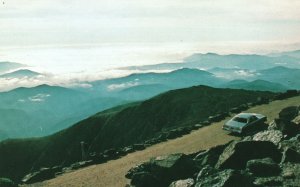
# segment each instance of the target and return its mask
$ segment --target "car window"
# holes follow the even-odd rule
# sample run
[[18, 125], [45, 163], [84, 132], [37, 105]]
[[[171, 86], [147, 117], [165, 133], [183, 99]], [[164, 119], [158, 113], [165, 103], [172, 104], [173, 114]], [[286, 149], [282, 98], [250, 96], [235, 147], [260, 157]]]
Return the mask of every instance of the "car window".
[[247, 119], [246, 118], [236, 117], [234, 119], [233, 117], [233, 121], [239, 122], [242, 123], [247, 123]]
[[255, 116], [251, 116], [249, 120], [250, 123], [256, 121], [258, 118]]

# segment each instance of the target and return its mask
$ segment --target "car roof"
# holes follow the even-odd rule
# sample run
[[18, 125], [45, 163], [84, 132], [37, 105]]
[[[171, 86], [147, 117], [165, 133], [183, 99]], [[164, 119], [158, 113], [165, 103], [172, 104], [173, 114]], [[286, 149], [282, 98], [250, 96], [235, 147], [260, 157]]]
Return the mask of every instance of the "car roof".
[[255, 116], [255, 114], [253, 113], [241, 113], [235, 116], [236, 117], [247, 118], [247, 119], [251, 117], [251, 116]]

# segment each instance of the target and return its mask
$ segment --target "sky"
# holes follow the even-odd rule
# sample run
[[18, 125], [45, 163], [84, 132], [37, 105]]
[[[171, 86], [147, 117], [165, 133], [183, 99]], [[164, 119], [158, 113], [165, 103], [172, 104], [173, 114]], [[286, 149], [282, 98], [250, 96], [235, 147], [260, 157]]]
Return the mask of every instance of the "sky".
[[294, 0], [87, 0], [0, 0], [0, 41], [0, 61], [12, 61], [33, 66], [42, 71], [49, 71], [53, 73], [64, 73], [89, 72], [99, 70], [107, 70], [121, 66], [151, 64], [179, 61], [188, 55], [198, 52], [237, 53], [266, 53], [281, 50], [292, 50], [300, 48], [300, 0]]

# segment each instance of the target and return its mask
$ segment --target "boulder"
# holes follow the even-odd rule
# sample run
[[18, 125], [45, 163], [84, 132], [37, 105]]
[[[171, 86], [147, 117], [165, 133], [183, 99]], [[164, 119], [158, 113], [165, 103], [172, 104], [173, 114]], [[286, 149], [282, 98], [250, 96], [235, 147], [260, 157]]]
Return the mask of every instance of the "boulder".
[[261, 187], [266, 187], [264, 186], [268, 187], [272, 186], [281, 187], [283, 186], [283, 181], [282, 177], [281, 177], [275, 176], [277, 177], [270, 177], [260, 178], [256, 178], [254, 182], [255, 185]]
[[213, 174], [217, 172], [217, 170], [211, 166], [209, 165], [207, 165], [203, 167], [197, 175], [196, 180], [197, 182], [202, 180], [203, 178], [208, 177], [208, 176]]
[[160, 183], [158, 178], [154, 175], [149, 172], [139, 172], [134, 174], [131, 181], [131, 185], [135, 187], [149, 187], [160, 186]]
[[226, 115], [224, 114], [216, 114], [218, 115], [210, 116], [208, 119], [208, 121], [213, 122], [218, 122], [224, 119], [225, 119]]
[[210, 187], [214, 186], [219, 187], [232, 187], [239, 186], [248, 187], [252, 187], [253, 185], [253, 179], [249, 174], [239, 171], [230, 169], [226, 169], [226, 170], [215, 172], [214, 173], [207, 176], [201, 178], [197, 178], [197, 180], [195, 186], [196, 187]]
[[281, 140], [283, 139], [283, 135], [281, 131], [277, 130], [268, 130], [266, 131], [260, 132], [254, 135], [253, 138], [254, 141], [269, 141], [275, 144], [276, 145], [278, 145]]
[[290, 141], [295, 141], [299, 142], [300, 140], [300, 134], [298, 134], [295, 136], [290, 138]]
[[203, 125], [201, 124], [196, 124], [194, 125], [195, 129], [199, 129], [203, 127]]
[[55, 173], [58, 171], [55, 171], [50, 168], [41, 168], [40, 170], [29, 174], [25, 176], [22, 180], [23, 183], [28, 184], [34, 183], [50, 179], [55, 177]]
[[268, 129], [269, 130], [277, 130], [281, 131], [284, 136], [292, 137], [294, 136], [300, 132], [299, 130], [300, 130], [298, 125], [290, 121], [281, 119], [276, 119], [270, 123]]
[[249, 171], [256, 176], [262, 177], [267, 176], [275, 176], [280, 174], [281, 170], [278, 164], [277, 164], [270, 158], [263, 158], [265, 159], [260, 159], [250, 160], [247, 162], [247, 166], [246, 167], [248, 171]]
[[300, 115], [296, 116], [292, 121], [294, 123], [299, 126], [297, 127], [299, 127], [300, 123]]
[[188, 179], [175, 181], [170, 184], [169, 187], [192, 187], [194, 184], [194, 180], [191, 178]]
[[117, 150], [112, 148], [112, 149], [105, 150], [103, 153], [105, 155], [110, 159], [113, 159], [118, 158], [118, 154]]
[[272, 158], [275, 162], [280, 162], [281, 158], [281, 153], [273, 143], [268, 141], [245, 141], [237, 142], [239, 141], [234, 141], [228, 145], [220, 156], [218, 161], [216, 165], [216, 168], [223, 169], [243, 169], [246, 167], [247, 161], [255, 159], [259, 159], [268, 157]]
[[255, 101], [255, 105], [260, 105], [269, 103], [269, 99], [264, 97], [258, 97], [256, 103]]
[[[131, 184], [137, 187], [143, 187], [149, 184], [153, 186], [162, 187], [169, 186], [171, 183], [173, 181], [189, 177], [193, 175], [197, 170], [193, 160], [188, 156], [184, 154], [173, 154], [166, 156], [162, 156], [150, 159], [150, 161], [143, 164], [143, 165], [130, 170], [125, 177], [132, 179]], [[151, 180], [153, 180], [152, 182], [151, 184]]]
[[132, 146], [126, 146], [128, 147], [125, 147], [124, 146], [123, 151], [127, 153], [131, 153], [135, 151], [134, 150]]
[[93, 164], [100, 164], [106, 162], [108, 158], [107, 155], [105, 155], [102, 153], [98, 154], [94, 154], [90, 156], [90, 158], [93, 162]]
[[141, 164], [134, 167], [129, 170], [125, 176], [126, 178], [131, 179], [132, 179], [132, 178], [134, 174], [139, 173], [145, 171], [150, 171], [151, 164], [149, 163], [151, 162], [148, 162]]
[[0, 187], [17, 187], [18, 185], [14, 183], [11, 179], [7, 178], [0, 178]]
[[287, 162], [291, 162], [300, 163], [300, 153], [299, 153], [295, 150], [291, 148], [287, 148], [283, 153], [282, 161], [280, 162], [284, 163]]
[[238, 107], [235, 107], [231, 109], [230, 112], [233, 113], [239, 113], [243, 110], [242, 109]]
[[82, 161], [71, 164], [70, 168], [73, 170], [79, 169], [85, 167], [92, 165], [94, 162], [91, 160], [87, 160], [89, 161]]
[[185, 134], [187, 134], [192, 130], [187, 128], [182, 127], [180, 128], [171, 130], [168, 132], [167, 133], [166, 138], [169, 139], [174, 139], [181, 136]]
[[132, 146], [134, 150], [144, 150], [146, 148], [144, 144], [133, 144]]
[[288, 90], [284, 93], [281, 93], [276, 96], [275, 95], [275, 100], [281, 100], [285, 99], [299, 95], [298, 91], [296, 90]]
[[217, 162], [221, 153], [222, 153], [229, 143], [226, 144], [222, 145], [220, 145], [216, 146], [209, 149], [210, 150], [203, 151], [196, 155], [193, 160], [194, 160], [198, 167], [200, 168], [207, 165], [214, 166]]
[[291, 107], [287, 107], [283, 109], [279, 112], [279, 118], [286, 121], [290, 121], [292, 120], [298, 115], [299, 111], [297, 106], [289, 106]]
[[211, 122], [207, 120], [200, 123], [202, 124], [200, 125], [207, 126], [211, 124]]
[[281, 165], [282, 171], [283, 185], [281, 186], [289, 186], [294, 187], [299, 186], [300, 182], [300, 164], [298, 163], [285, 163]]

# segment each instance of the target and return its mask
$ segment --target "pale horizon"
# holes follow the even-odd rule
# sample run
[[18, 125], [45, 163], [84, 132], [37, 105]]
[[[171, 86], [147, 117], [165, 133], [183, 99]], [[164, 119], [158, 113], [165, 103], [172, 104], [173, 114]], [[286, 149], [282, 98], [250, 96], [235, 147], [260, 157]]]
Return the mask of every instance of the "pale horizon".
[[118, 71], [114, 69], [121, 67], [164, 63], [181, 62], [187, 57], [195, 53], [242, 54], [266, 54], [276, 52], [296, 50], [300, 50], [300, 16], [298, 12], [300, 8], [300, 2], [295, 0], [280, 1], [264, 0], [240, 0], [206, 0], [200, 1], [194, 0], [182, 1], [178, 0], [170, 1], [166, 0], [154, 1], [147, 0], [143, 1], [133, 0], [126, 1], [116, 0], [112, 1], [102, 0], [85, 1], [81, 0], [46, 0], [42, 1], [34, 0], [19, 1], [15, 0], [4, 0], [0, 7], [0, 61], [9, 61], [28, 65], [30, 69], [53, 75], [62, 82], [66, 80], [92, 80], [110, 77], [118, 77], [131, 73]]
[[[19, 1], [15, 0], [3, 0], [0, 6], [0, 61], [13, 61], [51, 70], [53, 74], [63, 72], [52, 68], [60, 63], [62, 70], [72, 64], [75, 68], [67, 72], [106, 67], [107, 69], [119, 66], [148, 64], [179, 61], [186, 56], [196, 53], [214, 52], [223, 54], [230, 53], [268, 53], [276, 51], [285, 51], [300, 49], [300, 2], [296, 0], [281, 1], [277, 0], [228, 0], [205, 0], [201, 1], [195, 0], [182, 1], [178, 0], [147, 0], [143, 1], [133, 0], [126, 1], [118, 0], [109, 1], [105, 0], [94, 0], [90, 1], [76, 0], [46, 0], [42, 1], [34, 0]], [[77, 60], [71, 62], [70, 56], [77, 56]], [[80, 53], [78, 49], [84, 49]]]

